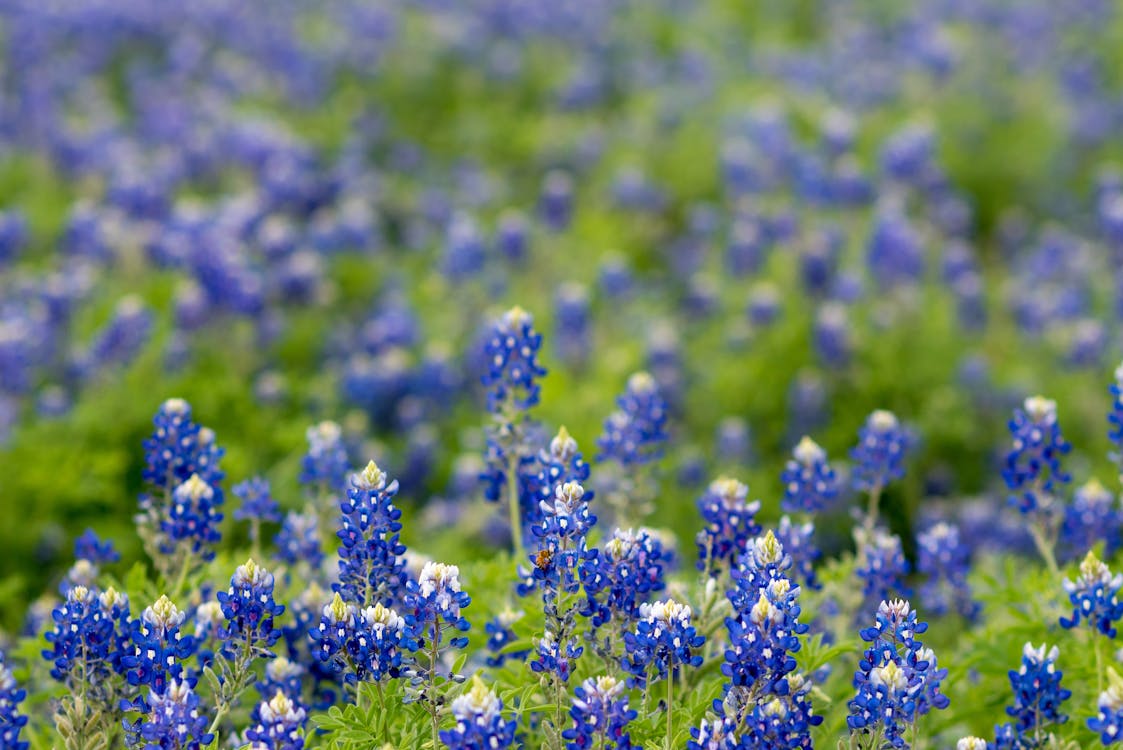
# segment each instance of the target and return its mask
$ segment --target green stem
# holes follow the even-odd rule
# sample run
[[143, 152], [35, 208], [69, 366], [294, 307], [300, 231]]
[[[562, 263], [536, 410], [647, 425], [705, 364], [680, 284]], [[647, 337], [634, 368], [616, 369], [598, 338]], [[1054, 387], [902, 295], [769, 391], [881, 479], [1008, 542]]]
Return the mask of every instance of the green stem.
[[439, 615], [434, 621], [429, 655], [430, 659], [429, 670], [429, 691], [428, 700], [431, 717], [432, 740], [434, 750], [440, 747], [439, 732], [439, 713], [435, 695], [436, 689], [436, 669], [439, 656], [438, 641], [440, 633], [440, 620]]
[[1050, 542], [1043, 522], [1035, 521], [1030, 524], [1030, 530], [1035, 546], [1045, 562], [1050, 572], [1055, 579], [1059, 576], [1059, 568], [1055, 556], [1053, 546]]
[[1098, 631], [1093, 631], [1092, 635], [1094, 644], [1094, 650], [1096, 662], [1097, 684], [1097, 694], [1103, 693], [1103, 687], [1104, 671], [1103, 662], [1102, 643], [1103, 639]]
[[667, 689], [666, 693], [667, 697], [666, 727], [665, 750], [672, 750], [672, 727], [673, 705], [673, 695], [674, 675], [672, 670], [667, 677]]
[[864, 525], [867, 532], [872, 532], [876, 525], [879, 514], [879, 509], [880, 497], [882, 493], [882, 488], [880, 483], [875, 485], [870, 489], [867, 513]]
[[179, 598], [186, 584], [189, 572], [193, 562], [193, 553], [190, 548], [187, 548], [182, 562], [180, 571], [175, 584], [169, 597], [173, 601]]

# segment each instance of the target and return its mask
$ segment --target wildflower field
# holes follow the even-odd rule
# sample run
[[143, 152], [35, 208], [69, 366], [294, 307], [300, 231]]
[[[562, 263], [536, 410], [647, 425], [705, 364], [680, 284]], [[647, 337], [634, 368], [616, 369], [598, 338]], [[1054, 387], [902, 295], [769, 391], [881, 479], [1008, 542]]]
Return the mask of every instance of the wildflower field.
[[0, 0], [0, 749], [504, 750], [1084, 749], [1123, 742], [1123, 505], [1123, 3], [1118, 0], [196, 0]]

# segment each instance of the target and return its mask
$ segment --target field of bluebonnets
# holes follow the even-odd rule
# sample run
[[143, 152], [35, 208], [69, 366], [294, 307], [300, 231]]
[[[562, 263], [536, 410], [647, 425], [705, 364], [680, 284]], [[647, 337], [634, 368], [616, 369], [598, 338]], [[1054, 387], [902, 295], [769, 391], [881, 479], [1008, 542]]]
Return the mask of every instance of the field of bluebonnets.
[[1091, 748], [1123, 739], [1122, 557], [1123, 309], [1123, 6], [1116, 0], [707, 0], [324, 0], [320, 1], [5, 0], [0, 18], [0, 748], [496, 749]]

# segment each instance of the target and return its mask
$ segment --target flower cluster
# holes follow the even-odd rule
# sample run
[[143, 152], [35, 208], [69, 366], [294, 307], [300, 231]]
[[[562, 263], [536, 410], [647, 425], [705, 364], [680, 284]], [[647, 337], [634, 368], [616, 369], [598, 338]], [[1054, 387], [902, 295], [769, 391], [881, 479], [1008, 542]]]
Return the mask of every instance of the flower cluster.
[[1012, 449], [1007, 455], [1002, 475], [1010, 492], [1010, 503], [1023, 514], [1050, 513], [1055, 509], [1053, 493], [1057, 486], [1070, 482], [1070, 477], [1061, 467], [1061, 458], [1071, 450], [1071, 445], [1064, 439], [1057, 420], [1056, 403], [1041, 396], [1034, 396], [1025, 400], [1023, 409], [1018, 409], [1009, 423], [1009, 429], [1013, 439]]
[[1101, 541], [1105, 542], [1105, 556], [1110, 557], [1123, 545], [1123, 515], [1117, 507], [1114, 494], [1097, 480], [1093, 479], [1084, 484], [1075, 491], [1073, 502], [1065, 507], [1060, 533], [1060, 545], [1067, 559], [1077, 557]]
[[813, 590], [821, 588], [814, 567], [821, 554], [813, 539], [816, 528], [812, 522], [794, 523], [789, 516], [783, 515], [777, 524], [775, 533], [785, 552], [791, 560], [795, 570], [795, 580]]
[[1097, 714], [1087, 720], [1087, 726], [1093, 731], [1100, 735], [1101, 743], [1106, 746], [1123, 741], [1123, 680], [1114, 669], [1108, 668], [1108, 687], [1100, 693], [1097, 702]]
[[863, 581], [863, 595], [867, 603], [883, 601], [892, 599], [894, 594], [907, 595], [908, 589], [905, 583], [905, 577], [909, 571], [909, 566], [903, 552], [900, 537], [876, 528], [871, 534], [857, 533], [856, 537], [860, 545], [857, 568], [855, 574]]
[[394, 610], [379, 604], [360, 610], [354, 605], [344, 601], [337, 592], [330, 603], [324, 607], [319, 625], [308, 633], [315, 645], [315, 656], [337, 673], [342, 673], [346, 682], [379, 681], [399, 676], [404, 654], [417, 650], [418, 644], [409, 620]]
[[245, 738], [250, 744], [250, 750], [302, 750], [304, 743], [302, 731], [307, 719], [306, 709], [279, 689], [269, 701], [263, 701], [254, 708], [251, 717], [251, 727], [245, 732]]
[[342, 490], [345, 486], [349, 465], [346, 448], [343, 442], [342, 431], [337, 423], [330, 421], [324, 421], [308, 428], [306, 434], [309, 449], [302, 459], [300, 481], [305, 484], [318, 485], [332, 491]]
[[[468, 594], [461, 590], [458, 566], [434, 562], [426, 562], [417, 581], [407, 581], [407, 606], [416, 624], [416, 633], [428, 649], [439, 649], [444, 631], [448, 629], [459, 632], [467, 632], [469, 624], [460, 611], [469, 606], [471, 600]], [[467, 645], [467, 636], [455, 636], [448, 642], [451, 648], [462, 648]]]
[[638, 372], [629, 378], [625, 393], [617, 401], [618, 409], [609, 416], [604, 425], [604, 432], [598, 441], [600, 459], [614, 461], [624, 467], [656, 461], [662, 454], [664, 444], [668, 438], [666, 431], [667, 405], [660, 393], [655, 380], [648, 372]]
[[920, 590], [920, 596], [926, 610], [940, 617], [953, 610], [966, 619], [973, 620], [978, 616], [980, 604], [973, 599], [967, 577], [970, 561], [970, 550], [961, 540], [958, 527], [941, 521], [917, 536], [917, 571], [927, 577]]
[[574, 690], [573, 704], [569, 712], [575, 724], [563, 733], [563, 737], [568, 740], [568, 750], [584, 750], [588, 748], [598, 747], [604, 750], [629, 750], [633, 747], [627, 725], [638, 716], [637, 712], [629, 707], [624, 683], [611, 676], [590, 677]]
[[[584, 649], [569, 633], [572, 629], [573, 610], [561, 617], [562, 622], [556, 624], [554, 629], [547, 625], [542, 636], [535, 641], [535, 656], [528, 665], [533, 673], [556, 676], [557, 680], [563, 683], [567, 681], [573, 669], [574, 663], [583, 653]], [[555, 630], [561, 632], [561, 637]]]
[[1107, 436], [1116, 448], [1113, 458], [1123, 471], [1123, 363], [1115, 369], [1115, 382], [1110, 385], [1109, 390], [1112, 397], [1112, 404], [1108, 416], [1108, 421], [1111, 426]]
[[760, 509], [760, 501], [747, 501], [748, 487], [735, 479], [722, 477], [712, 482], [697, 504], [705, 525], [696, 538], [699, 554], [697, 566], [711, 576], [717, 576], [724, 570], [730, 570], [745, 551], [750, 540], [760, 532], [760, 527], [755, 520], [755, 515]]
[[542, 341], [541, 335], [534, 330], [532, 315], [519, 307], [512, 307], [497, 321], [486, 343], [487, 370], [482, 377], [483, 384], [488, 388], [488, 409], [497, 413], [507, 410], [525, 410], [538, 403], [540, 387], [536, 380], [546, 374], [546, 370], [539, 364], [537, 357]]
[[364, 606], [377, 602], [396, 603], [403, 600], [406, 575], [402, 556], [407, 549], [400, 541], [401, 511], [392, 504], [399, 486], [396, 480], [388, 482], [386, 474], [371, 460], [363, 471], [354, 475], [346, 499], [341, 503], [342, 521], [338, 536], [342, 543], [339, 550], [339, 589], [346, 599]]
[[52, 649], [43, 651], [44, 658], [53, 661], [51, 676], [73, 688], [81, 685], [86, 688], [106, 679], [111, 667], [111, 652], [114, 648], [115, 620], [95, 590], [79, 585], [70, 589], [64, 602], [51, 613], [56, 627], [45, 636]]
[[515, 720], [505, 720], [502, 715], [502, 701], [476, 676], [470, 690], [453, 701], [452, 712], [457, 724], [453, 729], [440, 731], [440, 739], [448, 750], [503, 750], [514, 745], [516, 724]]
[[141, 698], [131, 704], [126, 703], [123, 708], [130, 712], [138, 712], [142, 715], [133, 722], [125, 721], [126, 741], [130, 747], [141, 747], [147, 750], [197, 750], [213, 741], [214, 737], [208, 730], [210, 722], [200, 709], [200, 700], [189, 681], [172, 680], [163, 692], [151, 691], [147, 700]]
[[279, 506], [272, 495], [269, 482], [261, 477], [253, 477], [234, 486], [231, 492], [242, 502], [232, 515], [235, 520], [252, 520], [276, 523], [281, 521], [281, 514]]
[[215, 444], [213, 432], [193, 422], [191, 406], [181, 398], [170, 398], [162, 404], [154, 418], [155, 429], [151, 437], [144, 441], [145, 461], [144, 480], [157, 490], [169, 492], [195, 474], [210, 485], [224, 478], [218, 464], [225, 451]]
[[827, 509], [838, 496], [841, 489], [839, 478], [828, 462], [826, 452], [809, 437], [804, 436], [793, 450], [793, 458], [787, 462], [781, 477], [784, 487], [784, 496], [781, 502], [781, 508], [788, 513], [816, 513]]
[[940, 691], [940, 684], [948, 672], [938, 668], [931, 651], [914, 637], [927, 631], [927, 623], [921, 622], [907, 601], [898, 599], [890, 602], [884, 601], [879, 605], [874, 626], [862, 630], [860, 636], [869, 644], [854, 676], [855, 697], [849, 703], [848, 726], [852, 734], [879, 736], [887, 747], [908, 748], [905, 736], [907, 730], [922, 716], [932, 709], [945, 709], [950, 701]]
[[524, 581], [518, 588], [520, 595], [524, 595], [539, 586], [547, 603], [552, 602], [559, 592], [573, 593], [579, 589], [579, 568], [590, 554], [585, 542], [588, 533], [598, 519], [590, 512], [586, 493], [582, 485], [574, 481], [557, 486], [552, 500], [541, 502], [542, 523], [532, 530], [537, 542], [538, 552], [529, 558], [533, 564], [530, 571], [520, 568], [520, 574]]
[[74, 541], [74, 555], [77, 560], [85, 560], [94, 565], [99, 565], [118, 562], [120, 558], [120, 554], [115, 548], [112, 540], [101, 540], [93, 529], [88, 528]]
[[216, 595], [226, 621], [220, 635], [230, 648], [234, 644], [246, 644], [249, 649], [261, 649], [271, 647], [281, 635], [280, 629], [274, 627], [274, 618], [281, 615], [285, 608], [274, 601], [274, 575], [251, 559], [237, 568], [231, 579], [229, 589], [225, 592], [220, 592]]
[[697, 633], [692, 621], [692, 608], [671, 598], [649, 604], [641, 604], [634, 632], [624, 633], [626, 655], [623, 660], [623, 667], [629, 674], [629, 683], [643, 688], [652, 679], [674, 678], [679, 668], [685, 666], [698, 667], [702, 662], [702, 655], [696, 652], [705, 641], [705, 637]]
[[800, 649], [799, 636], [807, 632], [808, 626], [799, 622], [800, 608], [798, 601], [800, 588], [792, 584], [785, 574], [792, 562], [772, 531], [754, 541], [752, 553], [744, 556], [737, 577], [738, 589], [730, 595], [734, 606], [733, 615], [725, 619], [729, 640], [722, 669], [732, 688], [756, 688], [756, 693], [784, 695], [788, 692], [786, 678], [797, 666], [792, 655]]
[[128, 670], [127, 677], [130, 686], [149, 686], [154, 694], [163, 694], [168, 685], [169, 679], [178, 679], [183, 670], [182, 662], [193, 654], [197, 644], [193, 636], [181, 634], [179, 629], [186, 617], [167, 596], [161, 596], [154, 604], [146, 608], [140, 617], [131, 623], [131, 641], [132, 653], [123, 657], [120, 664]]
[[506, 609], [487, 622], [485, 626], [485, 631], [488, 635], [487, 648], [490, 653], [486, 660], [488, 667], [501, 667], [509, 660], [522, 662], [530, 651], [521, 651], [505, 652], [506, 648], [516, 641], [516, 636], [511, 627], [523, 617], [524, 613]]
[[651, 596], [665, 589], [664, 572], [672, 557], [658, 536], [648, 529], [614, 529], [612, 537], [581, 567], [581, 581], [586, 593], [586, 602], [581, 613], [590, 618], [594, 627], [600, 627], [611, 620], [627, 627], [638, 617], [640, 605], [650, 600]]
[[303, 513], [289, 512], [285, 517], [281, 528], [274, 539], [276, 548], [274, 555], [278, 560], [289, 565], [305, 563], [314, 570], [318, 570], [324, 558], [319, 530], [319, 523], [315, 512]]
[[858, 491], [878, 492], [891, 482], [904, 476], [904, 460], [913, 441], [909, 433], [902, 427], [893, 413], [878, 409], [871, 414], [859, 432], [859, 443], [850, 451], [853, 464], [852, 484]]
[[177, 486], [172, 494], [172, 501], [160, 523], [164, 539], [160, 550], [165, 554], [171, 555], [182, 546], [203, 560], [214, 559], [213, 546], [222, 538], [218, 527], [224, 516], [217, 510], [223, 504], [223, 494], [219, 489], [206, 482], [200, 475], [194, 474]]
[[28, 722], [28, 718], [18, 712], [19, 704], [23, 702], [26, 697], [26, 690], [19, 688], [11, 671], [4, 663], [4, 655], [0, 651], [0, 746], [8, 750], [27, 750], [29, 742], [20, 740], [21, 732]]
[[1061, 687], [1062, 672], [1055, 667], [1059, 651], [1056, 645], [1049, 650], [1044, 644], [1036, 648], [1029, 642], [1023, 648], [1022, 663], [1019, 669], [1009, 671], [1009, 677], [1014, 695], [1014, 704], [1006, 709], [1007, 714], [1013, 718], [1014, 722], [996, 727], [995, 747], [1001, 750], [1017, 750], [1024, 747], [1037, 747], [1042, 743], [1044, 734], [1053, 725], [1066, 723], [1068, 716], [1060, 712], [1061, 705], [1071, 696], [1071, 691]]
[[1083, 619], [1088, 625], [1109, 638], [1114, 638], [1117, 631], [1115, 623], [1123, 616], [1123, 605], [1118, 598], [1119, 591], [1123, 586], [1123, 574], [1112, 574], [1107, 565], [1098, 559], [1090, 550], [1080, 565], [1079, 574], [1075, 580], [1066, 579], [1063, 584], [1073, 607], [1072, 617], [1060, 617], [1060, 624], [1067, 629], [1075, 628]]

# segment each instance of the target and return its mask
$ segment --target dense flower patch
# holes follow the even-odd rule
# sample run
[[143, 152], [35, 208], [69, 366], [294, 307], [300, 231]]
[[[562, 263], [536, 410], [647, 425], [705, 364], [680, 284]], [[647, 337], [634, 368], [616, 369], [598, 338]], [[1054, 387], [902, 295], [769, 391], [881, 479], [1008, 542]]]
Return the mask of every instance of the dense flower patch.
[[1122, 9], [1116, 0], [746, 2], [437, 0], [209, 1], [64, 0], [0, 5], [0, 748], [460, 749], [1085, 748], [1123, 740], [1119, 473], [1123, 470], [1123, 269]]

